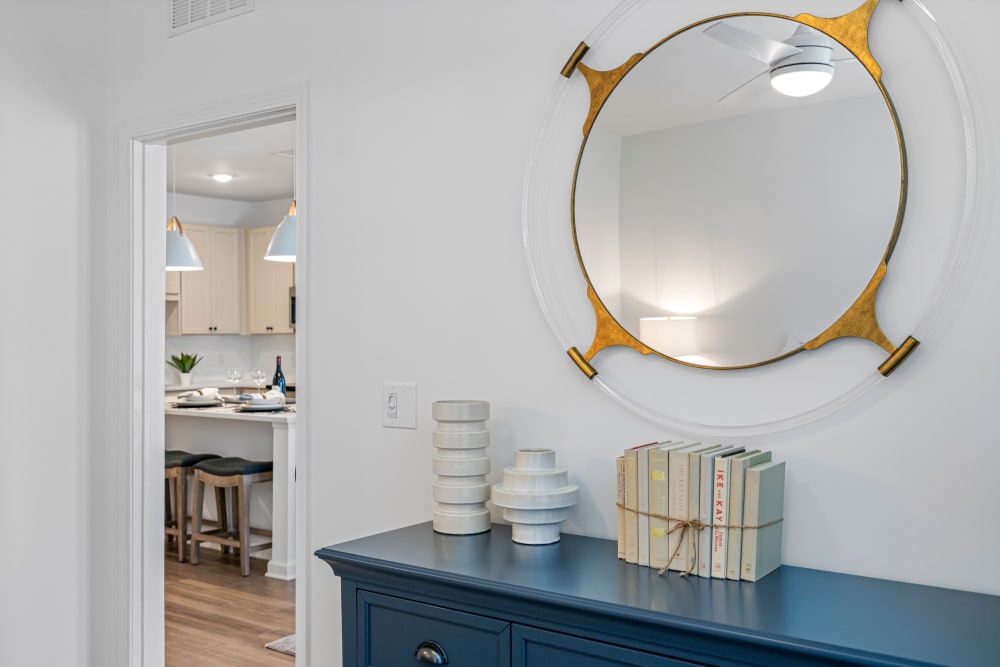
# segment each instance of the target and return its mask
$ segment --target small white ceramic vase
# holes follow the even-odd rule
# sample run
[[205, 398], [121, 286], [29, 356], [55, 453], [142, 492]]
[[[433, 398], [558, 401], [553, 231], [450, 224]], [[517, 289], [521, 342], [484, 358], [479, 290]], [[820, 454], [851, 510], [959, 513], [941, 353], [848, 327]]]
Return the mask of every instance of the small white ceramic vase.
[[183, 373], [182, 371], [179, 375], [179, 382], [181, 386], [192, 386], [192, 373]]
[[485, 425], [490, 413], [489, 402], [480, 400], [450, 400], [433, 402], [432, 415], [437, 424], [433, 437], [433, 445], [437, 450], [433, 462], [433, 471], [437, 477], [433, 485], [433, 497], [437, 504], [433, 514], [433, 529], [437, 532], [456, 535], [478, 534], [490, 530], [490, 513], [485, 504], [490, 496], [490, 488], [486, 476], [490, 470], [490, 460], [484, 450], [490, 445], [490, 434]]
[[554, 543], [560, 541], [560, 523], [568, 518], [569, 508], [578, 502], [578, 486], [569, 484], [567, 470], [555, 467], [555, 452], [550, 449], [522, 449], [515, 452], [514, 466], [503, 469], [503, 483], [493, 486], [492, 503], [503, 509], [501, 516], [512, 524], [512, 541], [523, 544], [541, 545]]

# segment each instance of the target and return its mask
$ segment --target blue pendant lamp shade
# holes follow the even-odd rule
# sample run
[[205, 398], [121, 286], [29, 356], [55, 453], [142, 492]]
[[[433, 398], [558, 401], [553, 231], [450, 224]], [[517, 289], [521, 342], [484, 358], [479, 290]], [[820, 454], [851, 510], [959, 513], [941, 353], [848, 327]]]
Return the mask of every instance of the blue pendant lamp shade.
[[293, 199], [288, 213], [277, 227], [274, 233], [264, 256], [265, 260], [281, 262], [296, 262], [296, 203]]
[[166, 234], [166, 271], [189, 271], [202, 270], [203, 266], [199, 256], [190, 238], [184, 235], [183, 229], [178, 218], [174, 215], [168, 222]]

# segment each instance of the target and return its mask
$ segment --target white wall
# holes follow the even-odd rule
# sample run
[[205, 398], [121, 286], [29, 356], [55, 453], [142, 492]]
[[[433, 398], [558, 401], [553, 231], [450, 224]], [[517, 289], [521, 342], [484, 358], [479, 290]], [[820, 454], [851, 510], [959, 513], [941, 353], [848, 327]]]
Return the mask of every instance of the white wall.
[[[525, 269], [519, 223], [521, 177], [549, 90], [569, 52], [615, 4], [612, 0], [514, 0], [502, 3], [296, 0], [257, 3], [257, 12], [167, 40], [163, 3], [158, 0], [111, 0], [108, 15], [61, 1], [74, 15], [44, 25], [51, 13], [24, 3], [5, 8], [2, 74], [15, 76], [19, 105], [4, 105], [2, 155], [8, 219], [32, 223], [7, 227], [10, 238], [35, 242], [17, 255], [11, 242], [3, 246], [4, 300], [4, 322], [31, 322], [30, 329], [5, 329], [3, 344], [14, 377], [57, 378], [75, 394], [100, 387], [90, 402], [55, 406], [24, 401], [25, 386], [4, 382], [2, 513], [22, 548], [3, 550], [0, 663], [22, 665], [126, 664], [116, 630], [129, 624], [123, 580], [129, 549], [113, 538], [124, 529], [128, 399], [120, 390], [128, 371], [129, 240], [117, 186], [101, 174], [119, 174], [119, 156], [107, 138], [120, 123], [309, 81], [311, 106], [308, 219], [309, 357], [299, 370], [312, 388], [301, 415], [312, 435], [308, 511], [310, 548], [430, 518], [430, 401], [441, 398], [484, 398], [492, 401], [493, 467], [497, 472], [520, 446], [553, 446], [583, 493], [566, 531], [611, 537], [614, 524], [613, 457], [626, 445], [667, 435], [627, 413], [594, 388], [559, 349], [533, 297]], [[997, 357], [991, 335], [999, 326], [1000, 264], [984, 261], [1000, 251], [997, 235], [987, 229], [965, 260], [971, 266], [932, 337], [866, 401], [768, 443], [789, 465], [784, 562], [1000, 594], [1000, 573], [970, 566], [972, 548], [989, 564], [1000, 554], [1000, 493], [991, 473], [1000, 465]], [[983, 137], [982, 182], [995, 184], [1000, 104], [988, 50], [1000, 6], [978, 0], [929, 0], [968, 77]], [[327, 567], [316, 560], [299, 582], [308, 588], [310, 664], [336, 664], [339, 653], [339, 586]], [[418, 381], [419, 430], [382, 429], [378, 424], [379, 382], [385, 378]], [[987, 190], [976, 219], [987, 228], [998, 215], [997, 196]], [[91, 233], [109, 233], [110, 251], [91, 250]], [[28, 166], [55, 168], [57, 178], [42, 182]], [[26, 475], [43, 461], [47, 487]], [[110, 76], [107, 109], [101, 103], [104, 71]], [[41, 223], [51, 230], [42, 246], [33, 232]], [[935, 194], [923, 191], [910, 200], [917, 207]], [[797, 4], [775, 0], [766, 4], [788, 10]], [[103, 110], [108, 122], [92, 126]]]
[[[104, 258], [98, 252], [100, 233], [93, 223], [106, 217], [104, 205], [107, 184], [103, 151], [108, 135], [105, 108], [107, 62], [104, 54], [92, 46], [103, 42], [102, 3], [78, 3], [66, 0], [49, 3], [5, 2], [0, 27], [0, 200], [4, 202], [4, 237], [0, 247], [0, 349], [3, 353], [3, 380], [0, 384], [0, 523], [4, 527], [0, 554], [0, 665], [70, 665], [87, 663], [91, 632], [108, 635], [117, 619], [111, 606], [93, 614], [91, 603], [108, 579], [91, 575], [93, 562], [101, 558], [113, 560], [103, 529], [114, 517], [92, 522], [94, 508], [108, 509], [107, 496], [90, 481], [114, 460], [91, 435], [96, 426], [85, 395], [100, 390], [103, 357], [92, 340], [97, 322], [92, 316], [93, 272]], [[47, 21], [60, 12], [63, 17], [51, 24]]]

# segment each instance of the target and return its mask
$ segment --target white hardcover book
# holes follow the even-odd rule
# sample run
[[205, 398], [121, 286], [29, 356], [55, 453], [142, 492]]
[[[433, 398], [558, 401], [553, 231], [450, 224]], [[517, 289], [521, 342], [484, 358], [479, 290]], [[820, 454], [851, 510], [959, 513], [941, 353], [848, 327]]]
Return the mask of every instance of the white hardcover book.
[[[697, 518], [699, 509], [697, 502], [692, 506], [690, 500], [690, 487], [692, 482], [690, 474], [691, 454], [719, 447], [719, 445], [705, 446], [697, 443], [669, 451], [668, 491], [670, 529], [678, 528], [681, 522]], [[683, 571], [694, 570], [692, 541], [690, 531], [679, 528], [668, 535], [668, 553], [673, 555], [669, 563], [669, 570]]]
[[669, 486], [668, 482], [669, 468], [669, 454], [671, 450], [687, 446], [685, 442], [664, 443], [649, 450], [649, 468], [650, 472], [649, 491], [649, 512], [658, 515], [649, 517], [649, 551], [650, 549], [649, 566], [658, 569], [666, 567], [669, 555], [667, 533], [669, 527], [667, 518], [659, 518], [669, 516]]
[[721, 457], [714, 460], [712, 515], [711, 578], [726, 578], [727, 541], [728, 533], [726, 526], [729, 512], [728, 503], [728, 492], [729, 476], [732, 458]]
[[770, 451], [757, 450], [732, 458], [729, 480], [729, 506], [728, 521], [730, 526], [735, 526], [728, 529], [726, 578], [740, 580], [740, 568], [742, 544], [742, 530], [739, 526], [743, 524], [744, 490], [745, 470], [749, 467], [770, 461], [772, 456]]
[[712, 482], [714, 470], [714, 458], [718, 456], [735, 456], [741, 454], [746, 449], [742, 446], [727, 446], [720, 450], [702, 454], [700, 475], [701, 479], [699, 495], [699, 520], [704, 527], [698, 534], [697, 565], [697, 575], [704, 577], [710, 577], [712, 528], [712, 509], [713, 489]]
[[618, 558], [625, 559], [625, 511], [624, 507], [625, 499], [625, 455], [616, 458], [617, 505], [617, 536]]
[[[724, 450], [723, 445], [711, 445], [692, 451], [689, 456], [688, 521], [695, 521], [700, 518], [701, 498], [701, 461], [708, 454], [716, 454]], [[697, 574], [700, 540], [702, 531], [692, 527], [686, 531], [687, 535], [687, 542], [686, 547], [688, 555], [688, 562], [692, 573]]]
[[781, 559], [782, 526], [785, 472], [785, 463], [772, 461], [748, 468], [745, 473], [744, 508], [744, 526], [741, 559], [741, 580], [756, 581], [779, 567]]
[[650, 566], [649, 555], [650, 519], [648, 515], [649, 509], [649, 453], [651, 449], [659, 445], [659, 442], [637, 448], [637, 478], [638, 482], [637, 493], [638, 510], [637, 525], [638, 540], [637, 545], [637, 564], [644, 566]]
[[636, 511], [638, 507], [638, 450], [658, 443], [649, 443], [624, 450], [625, 468], [625, 526], [626, 562], [633, 563], [638, 563], [638, 515]]

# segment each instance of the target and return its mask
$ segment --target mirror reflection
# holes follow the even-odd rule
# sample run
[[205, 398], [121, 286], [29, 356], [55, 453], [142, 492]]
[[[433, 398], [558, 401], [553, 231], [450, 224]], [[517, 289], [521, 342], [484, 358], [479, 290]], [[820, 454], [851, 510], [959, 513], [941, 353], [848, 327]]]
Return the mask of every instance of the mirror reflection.
[[[788, 19], [764, 16], [735, 16], [691, 26], [652, 49], [621, 81], [599, 113], [581, 151], [574, 183], [573, 225], [578, 252], [587, 277], [605, 307], [624, 329], [659, 353], [687, 363], [720, 369], [765, 363], [795, 351], [833, 325], [861, 294], [894, 241], [901, 204], [902, 152], [892, 112], [870, 73], [838, 42]], [[799, 98], [780, 93], [773, 79], [781, 68], [830, 75], [819, 91]]]

